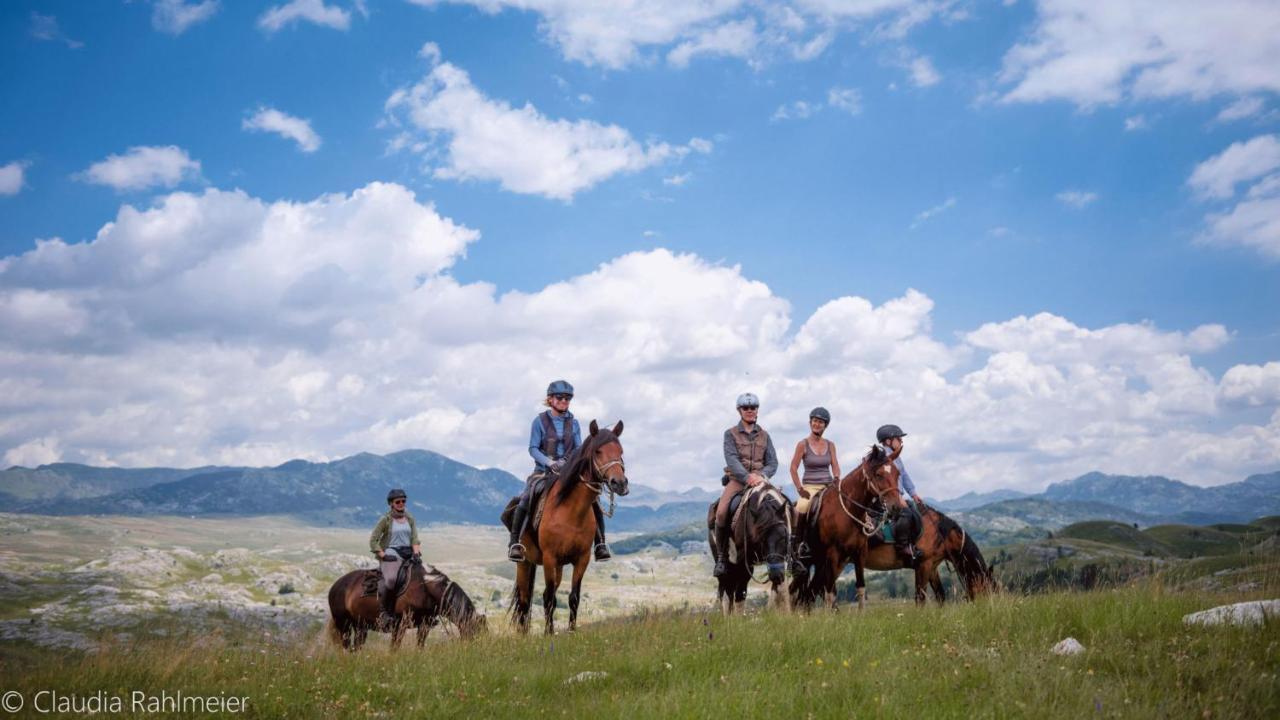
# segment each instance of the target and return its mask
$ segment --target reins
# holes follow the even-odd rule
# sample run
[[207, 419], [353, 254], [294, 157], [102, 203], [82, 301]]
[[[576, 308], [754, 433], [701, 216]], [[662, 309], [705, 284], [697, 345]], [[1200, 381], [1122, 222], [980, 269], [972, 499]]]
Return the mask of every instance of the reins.
[[[861, 519], [853, 514], [845, 505], [845, 496], [842, 486], [844, 478], [840, 478], [836, 483], [837, 495], [841, 509], [846, 515], [858, 525], [865, 536], [869, 537], [877, 531], [880, 523], [871, 521], [873, 510], [849, 497], [849, 503], [864, 511], [865, 517]], [[884, 493], [877, 488], [871, 480], [865, 462], [860, 467], [864, 482], [875, 493], [887, 510], [887, 506], [884, 502]]]
[[[748, 569], [748, 574], [751, 580], [763, 585], [772, 584], [768, 577], [767, 571], [764, 580], [758, 579], [754, 574], [754, 565], [751, 561], [750, 546], [751, 528], [744, 528], [743, 539], [743, 562]], [[784, 497], [783, 509], [784, 517], [783, 523], [785, 527], [787, 536], [786, 540], [788, 551], [791, 547], [791, 529], [792, 525], [791, 506], [790, 502], [785, 501]], [[743, 509], [747, 516], [746, 521], [750, 522], [753, 516], [749, 506]], [[776, 520], [765, 528], [770, 529], [780, 523]], [[744, 496], [743, 503], [750, 503], [752, 498]], [[764, 556], [766, 566], [769, 561], [769, 556]], [[770, 490], [777, 491], [770, 484]], [[768, 494], [768, 489], [763, 493]], [[782, 556], [785, 562], [785, 555]]]

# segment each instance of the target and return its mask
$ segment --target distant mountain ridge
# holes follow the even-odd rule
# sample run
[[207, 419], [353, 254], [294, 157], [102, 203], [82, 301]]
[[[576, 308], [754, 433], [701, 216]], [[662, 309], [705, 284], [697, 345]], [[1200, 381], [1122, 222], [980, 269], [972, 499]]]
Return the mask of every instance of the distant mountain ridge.
[[[508, 498], [522, 490], [524, 481], [500, 469], [477, 469], [427, 450], [407, 450], [382, 456], [364, 453], [326, 463], [293, 460], [271, 468], [221, 467], [124, 469], [60, 463], [31, 468], [14, 467], [0, 472], [0, 511], [58, 514], [294, 515], [314, 523], [359, 526], [369, 523], [386, 509], [383, 499], [389, 487], [402, 487], [409, 493], [411, 510], [421, 521], [495, 524]], [[1175, 522], [1198, 524], [1244, 521], [1262, 515], [1280, 515], [1280, 472], [1253, 475], [1240, 482], [1205, 489], [1160, 476], [1121, 476], [1094, 472], [1051, 485], [1039, 496], [1001, 489], [985, 493], [971, 493], [937, 504], [979, 535], [998, 540], [1029, 538], [1084, 520], [1107, 519], [1145, 526]], [[716, 493], [710, 490], [664, 491], [633, 484], [632, 495], [620, 499], [610, 527], [619, 530], [658, 531], [701, 520]]]

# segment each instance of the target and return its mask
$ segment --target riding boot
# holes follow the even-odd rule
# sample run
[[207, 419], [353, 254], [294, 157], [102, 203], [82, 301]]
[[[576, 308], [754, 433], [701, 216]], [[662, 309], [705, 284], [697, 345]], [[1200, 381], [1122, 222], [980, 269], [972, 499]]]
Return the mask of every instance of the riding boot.
[[513, 514], [509, 542], [508, 558], [515, 562], [524, 562], [526, 558], [525, 549], [520, 541], [524, 531], [529, 509], [525, 503], [518, 503]]
[[395, 621], [394, 607], [395, 601], [395, 597], [392, 591], [386, 587], [385, 582], [380, 579], [377, 588], [377, 597], [380, 611], [377, 624], [380, 629], [389, 631], [393, 628]]
[[597, 561], [606, 561], [612, 557], [611, 553], [606, 543], [605, 534], [604, 518], [602, 509], [597, 502], [592, 504], [593, 512], [595, 516], [597, 527], [595, 539], [594, 556]]
[[730, 527], [727, 524], [723, 525], [717, 525], [715, 529], [716, 553], [716, 559], [715, 566], [713, 570], [713, 576], [720, 577], [727, 573], [728, 554], [728, 550], [730, 538]]
[[806, 514], [798, 514], [797, 519], [797, 527], [791, 538], [791, 563], [793, 575], [807, 574], [808, 569], [807, 564], [802, 560], [809, 556], [809, 550], [804, 540], [807, 523]]

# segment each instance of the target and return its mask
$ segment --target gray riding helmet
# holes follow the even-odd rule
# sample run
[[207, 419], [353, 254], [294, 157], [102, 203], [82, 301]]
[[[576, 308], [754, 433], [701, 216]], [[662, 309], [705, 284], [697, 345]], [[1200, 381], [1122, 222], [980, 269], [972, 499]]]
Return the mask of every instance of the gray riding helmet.
[[736, 407], [740, 409], [745, 408], [754, 407], [758, 408], [760, 403], [758, 397], [752, 393], [749, 392], [740, 394], [737, 398]]
[[889, 439], [897, 437], [905, 437], [907, 434], [898, 426], [894, 424], [888, 424], [880, 427], [877, 431], [876, 437], [879, 443], [883, 443]]
[[548, 396], [562, 394], [573, 397], [574, 393], [574, 389], [572, 385], [564, 380], [556, 380], [549, 384], [546, 394]]
[[808, 418], [812, 419], [816, 418], [821, 420], [829, 425], [831, 420], [830, 414], [826, 408], [820, 406], [815, 408], [810, 413]]

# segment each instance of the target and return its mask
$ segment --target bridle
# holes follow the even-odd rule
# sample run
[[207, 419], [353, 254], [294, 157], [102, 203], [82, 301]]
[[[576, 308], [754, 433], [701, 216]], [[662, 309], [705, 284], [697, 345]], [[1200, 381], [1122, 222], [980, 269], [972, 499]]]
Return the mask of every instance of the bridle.
[[[787, 535], [785, 548], [791, 549], [792, 506], [783, 495], [783, 519], [775, 518], [770, 522], [761, 526], [762, 531], [766, 532], [778, 525], [783, 525]], [[756, 578], [754, 574], [754, 565], [751, 561], [750, 546], [751, 528], [744, 528], [743, 539], [743, 562], [748, 567], [751, 580], [763, 585], [772, 583], [767, 576], [763, 579]], [[766, 565], [774, 565], [786, 563], [786, 554], [772, 553], [765, 555], [764, 560]], [[768, 489], [756, 491], [767, 496], [771, 491], [776, 492], [776, 488], [767, 482], [763, 484]], [[749, 506], [742, 509], [747, 515], [746, 520], [750, 521], [754, 517]], [[743, 502], [751, 502], [754, 498], [744, 497]], [[763, 502], [764, 498], [760, 497], [756, 502]]]
[[[845, 478], [842, 478], [836, 482], [837, 497], [842, 511], [859, 526], [864, 535], [869, 537], [877, 532], [881, 523], [870, 520], [875, 510], [848, 497], [848, 502], [864, 512], [864, 516], [860, 518], [854, 515], [845, 504], [846, 498], [842, 485]], [[891, 489], [880, 490], [875, 483], [867, 468], [867, 463], [865, 460], [860, 467], [860, 472], [866, 485], [877, 497], [886, 514], [888, 510], [888, 505], [885, 501], [885, 496]], [[892, 460], [887, 460], [876, 467], [877, 471]]]
[[590, 479], [582, 481], [584, 485], [598, 496], [607, 488], [609, 496], [609, 506], [607, 511], [602, 508], [603, 515], [608, 518], [612, 518], [615, 511], [615, 493], [606, 474], [608, 470], [615, 466], [621, 467], [625, 479], [625, 464], [621, 456], [606, 463], [602, 466], [597, 463], [595, 457], [595, 449], [593, 449], [591, 460], [592, 475]]

